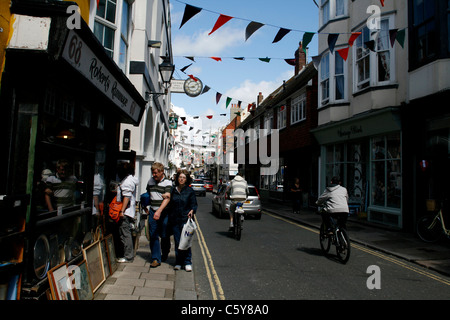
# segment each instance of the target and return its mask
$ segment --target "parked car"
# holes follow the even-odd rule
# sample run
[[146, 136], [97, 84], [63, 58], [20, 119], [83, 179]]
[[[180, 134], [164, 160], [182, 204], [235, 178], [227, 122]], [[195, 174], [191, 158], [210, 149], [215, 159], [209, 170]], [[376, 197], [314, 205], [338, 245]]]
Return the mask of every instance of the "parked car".
[[208, 180], [204, 181], [205, 185], [204, 184], [206, 191], [212, 192], [213, 190], [213, 185], [211, 181], [206, 181]]
[[206, 196], [206, 191], [204, 181], [200, 179], [194, 179], [192, 183], [191, 182], [191, 186], [195, 192], [196, 195], [202, 196]]
[[[220, 218], [225, 217], [229, 217], [229, 212], [231, 203], [230, 194], [230, 184], [222, 184], [217, 191], [218, 192], [213, 192], [214, 195], [212, 199], [212, 209], [213, 213], [217, 213]], [[249, 191], [249, 195], [243, 206], [244, 212], [245, 217], [252, 215], [259, 219], [261, 218], [261, 203], [259, 193], [257, 189], [254, 185], [249, 184], [248, 187]]]

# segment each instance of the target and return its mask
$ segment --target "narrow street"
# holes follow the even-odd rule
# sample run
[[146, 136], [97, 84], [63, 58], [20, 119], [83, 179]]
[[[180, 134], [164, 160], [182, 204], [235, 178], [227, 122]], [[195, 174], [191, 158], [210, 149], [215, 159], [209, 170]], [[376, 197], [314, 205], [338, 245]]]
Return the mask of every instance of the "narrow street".
[[[317, 230], [287, 220], [266, 212], [262, 216], [261, 220], [249, 219], [245, 221], [241, 241], [236, 241], [228, 231], [228, 220], [219, 218], [211, 213], [211, 192], [205, 197], [198, 197], [199, 208], [197, 215], [199, 230], [193, 247], [194, 273], [199, 300], [221, 299], [230, 300], [286, 300], [309, 299], [322, 300], [335, 299], [382, 300], [386, 299], [405, 300], [438, 300], [450, 298], [450, 278], [417, 265], [353, 243], [350, 261], [344, 265], [335, 258], [334, 247], [331, 248], [329, 256], [324, 256], [320, 249]], [[375, 279], [374, 269], [378, 270], [379, 278]]]

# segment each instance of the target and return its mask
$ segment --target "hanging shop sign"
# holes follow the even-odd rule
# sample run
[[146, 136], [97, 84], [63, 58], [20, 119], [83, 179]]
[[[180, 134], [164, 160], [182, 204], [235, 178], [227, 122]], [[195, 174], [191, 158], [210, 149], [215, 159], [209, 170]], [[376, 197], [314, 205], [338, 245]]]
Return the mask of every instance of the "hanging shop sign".
[[116, 105], [122, 110], [131, 118], [138, 123], [140, 114], [138, 104], [123, 87], [96, 55], [74, 30], [70, 30], [63, 49], [62, 57], [94, 85]]

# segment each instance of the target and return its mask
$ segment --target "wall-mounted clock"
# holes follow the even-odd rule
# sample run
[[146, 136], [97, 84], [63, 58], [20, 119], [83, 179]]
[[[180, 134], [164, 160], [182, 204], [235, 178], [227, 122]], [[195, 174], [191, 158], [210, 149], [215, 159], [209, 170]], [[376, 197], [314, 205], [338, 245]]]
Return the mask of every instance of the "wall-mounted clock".
[[193, 97], [195, 97], [201, 94], [203, 87], [203, 85], [200, 79], [196, 78], [198, 80], [196, 81], [191, 78], [187, 78], [189, 79], [185, 80], [184, 87], [185, 92], [188, 96]]

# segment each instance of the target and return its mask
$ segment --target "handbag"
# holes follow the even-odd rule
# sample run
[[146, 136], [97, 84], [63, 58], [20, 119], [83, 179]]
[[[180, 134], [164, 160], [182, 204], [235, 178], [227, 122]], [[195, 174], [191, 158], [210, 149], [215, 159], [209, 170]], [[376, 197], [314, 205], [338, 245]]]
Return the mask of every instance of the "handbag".
[[[120, 212], [122, 208], [123, 204], [122, 201], [118, 201], [117, 198], [117, 194], [113, 199], [109, 205], [109, 215], [113, 221], [118, 222], [120, 219]], [[119, 186], [119, 190], [120, 192], [120, 188]]]
[[187, 222], [184, 225], [181, 233], [180, 242], [178, 248], [180, 250], [186, 250], [191, 247], [193, 237], [197, 228], [196, 224], [195, 223], [192, 218], [189, 218]]

